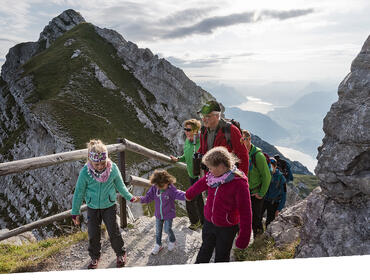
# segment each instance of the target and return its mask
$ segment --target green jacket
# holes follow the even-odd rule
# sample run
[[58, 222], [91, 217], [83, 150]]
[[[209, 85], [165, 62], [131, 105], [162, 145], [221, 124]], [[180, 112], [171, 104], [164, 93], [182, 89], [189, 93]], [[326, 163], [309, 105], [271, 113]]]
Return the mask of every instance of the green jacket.
[[[184, 146], [184, 154], [180, 157], [178, 158], [180, 162], [185, 162], [187, 166], [187, 170], [189, 177], [194, 178], [198, 177], [193, 175], [193, 162], [194, 146], [193, 141], [191, 141], [186, 138]], [[195, 152], [197, 152], [200, 146], [200, 140], [198, 136], [196, 135], [193, 136], [197, 138], [196, 139]]]
[[[249, 152], [249, 167], [248, 178], [249, 186], [251, 194], [258, 193], [259, 196], [263, 197], [268, 190], [271, 179], [271, 174], [268, 166], [265, 157], [261, 151], [261, 149], [257, 147], [252, 144], [251, 148]], [[255, 152], [257, 168], [252, 162], [252, 156]]]
[[119, 169], [116, 164], [112, 161], [112, 169], [109, 177], [107, 181], [103, 183], [97, 181], [89, 174], [87, 164], [81, 170], [77, 181], [72, 203], [72, 215], [80, 215], [80, 207], [84, 199], [89, 208], [96, 209], [104, 209], [110, 207], [115, 204], [116, 200], [116, 190], [127, 200], [131, 200], [133, 196], [128, 191], [124, 183]]

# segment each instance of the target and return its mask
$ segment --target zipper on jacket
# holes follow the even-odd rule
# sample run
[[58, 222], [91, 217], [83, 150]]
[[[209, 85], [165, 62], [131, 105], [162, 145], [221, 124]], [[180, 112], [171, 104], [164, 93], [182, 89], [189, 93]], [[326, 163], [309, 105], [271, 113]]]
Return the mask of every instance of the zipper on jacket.
[[159, 198], [160, 202], [160, 213], [162, 221], [164, 218], [163, 218], [162, 203], [162, 198], [161, 200], [162, 196], [162, 192], [161, 194], [159, 190], [156, 191], [160, 194], [156, 196], [160, 197]]
[[213, 216], [214, 207], [217, 193], [219, 187], [217, 187], [215, 192], [214, 197], [212, 208], [211, 219], [212, 223], [214, 223]]
[[99, 196], [98, 203], [99, 207], [98, 207], [100, 210], [101, 206], [100, 208], [101, 205], [100, 204], [101, 200], [100, 202], [101, 192], [101, 187], [102, 183], [99, 183]]

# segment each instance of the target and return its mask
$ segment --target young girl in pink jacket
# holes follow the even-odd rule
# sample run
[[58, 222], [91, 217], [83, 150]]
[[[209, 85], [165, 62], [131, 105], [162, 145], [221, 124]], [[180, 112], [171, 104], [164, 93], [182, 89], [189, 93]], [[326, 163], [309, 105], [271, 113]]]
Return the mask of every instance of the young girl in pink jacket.
[[202, 161], [209, 169], [207, 175], [202, 178], [186, 191], [186, 199], [191, 200], [197, 195], [207, 190], [208, 194], [207, 201], [204, 210], [205, 219], [202, 231], [202, 244], [197, 256], [196, 263], [209, 263], [215, 249], [215, 262], [229, 262], [230, 258], [230, 253], [235, 236], [238, 234], [236, 241], [236, 248], [243, 249], [248, 246], [251, 234], [252, 226], [251, 228], [252, 217], [251, 204], [247, 178], [243, 172], [237, 169], [235, 165], [237, 158], [233, 155], [224, 147], [215, 147], [205, 154]]

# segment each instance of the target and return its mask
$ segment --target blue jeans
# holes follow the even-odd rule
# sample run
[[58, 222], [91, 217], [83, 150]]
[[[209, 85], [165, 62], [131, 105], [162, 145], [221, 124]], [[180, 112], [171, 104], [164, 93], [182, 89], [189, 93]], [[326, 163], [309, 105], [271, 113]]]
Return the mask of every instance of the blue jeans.
[[163, 224], [164, 226], [164, 230], [168, 235], [170, 243], [171, 242], [175, 242], [176, 240], [174, 233], [172, 229], [172, 224], [173, 220], [171, 219], [167, 220], [163, 220], [156, 218], [156, 243], [161, 246], [162, 244], [162, 234]]

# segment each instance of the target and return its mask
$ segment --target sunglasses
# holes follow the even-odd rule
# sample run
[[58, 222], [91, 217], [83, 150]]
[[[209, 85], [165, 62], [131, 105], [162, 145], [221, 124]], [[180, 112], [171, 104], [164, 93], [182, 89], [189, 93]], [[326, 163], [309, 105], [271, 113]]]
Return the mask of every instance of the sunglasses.
[[191, 132], [193, 130], [189, 128], [184, 128], [184, 131]]

